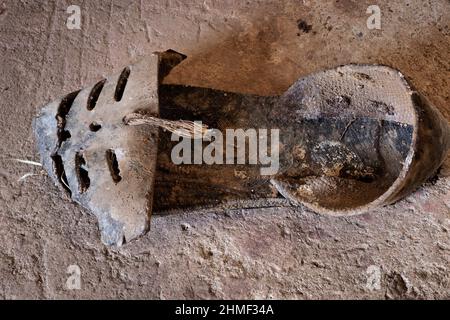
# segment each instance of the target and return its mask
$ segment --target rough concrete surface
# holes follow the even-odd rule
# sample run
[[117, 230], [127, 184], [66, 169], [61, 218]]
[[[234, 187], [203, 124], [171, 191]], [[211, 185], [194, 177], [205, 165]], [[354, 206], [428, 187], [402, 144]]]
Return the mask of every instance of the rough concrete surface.
[[[300, 0], [270, 1], [162, 1], [2, 0], [0, 4], [0, 155], [0, 297], [6, 299], [31, 298], [147, 298], [160, 299], [183, 298], [272, 298], [276, 299], [361, 298], [450, 298], [450, 158], [446, 161], [438, 175], [410, 196], [396, 204], [357, 217], [337, 218], [318, 215], [303, 208], [284, 207], [226, 210], [188, 210], [152, 217], [150, 234], [119, 249], [107, 248], [101, 243], [96, 219], [79, 206], [65, 199], [40, 168], [10, 160], [16, 158], [38, 161], [31, 123], [41, 106], [65, 94], [94, 83], [153, 51], [172, 49], [188, 54], [188, 59], [168, 77], [167, 82], [203, 86], [238, 92], [265, 94], [281, 94], [298, 78], [321, 69], [348, 63], [377, 63], [389, 65], [402, 71], [422, 93], [450, 120], [450, 4], [448, 0], [370, 1], [342, 0], [326, 1]], [[66, 8], [71, 4], [78, 4], [82, 11], [82, 30], [68, 30]], [[368, 30], [366, 8], [372, 4], [380, 5], [382, 30]], [[69, 290], [67, 284], [71, 264], [81, 269], [81, 290]], [[27, 172], [36, 174], [19, 181]]]

